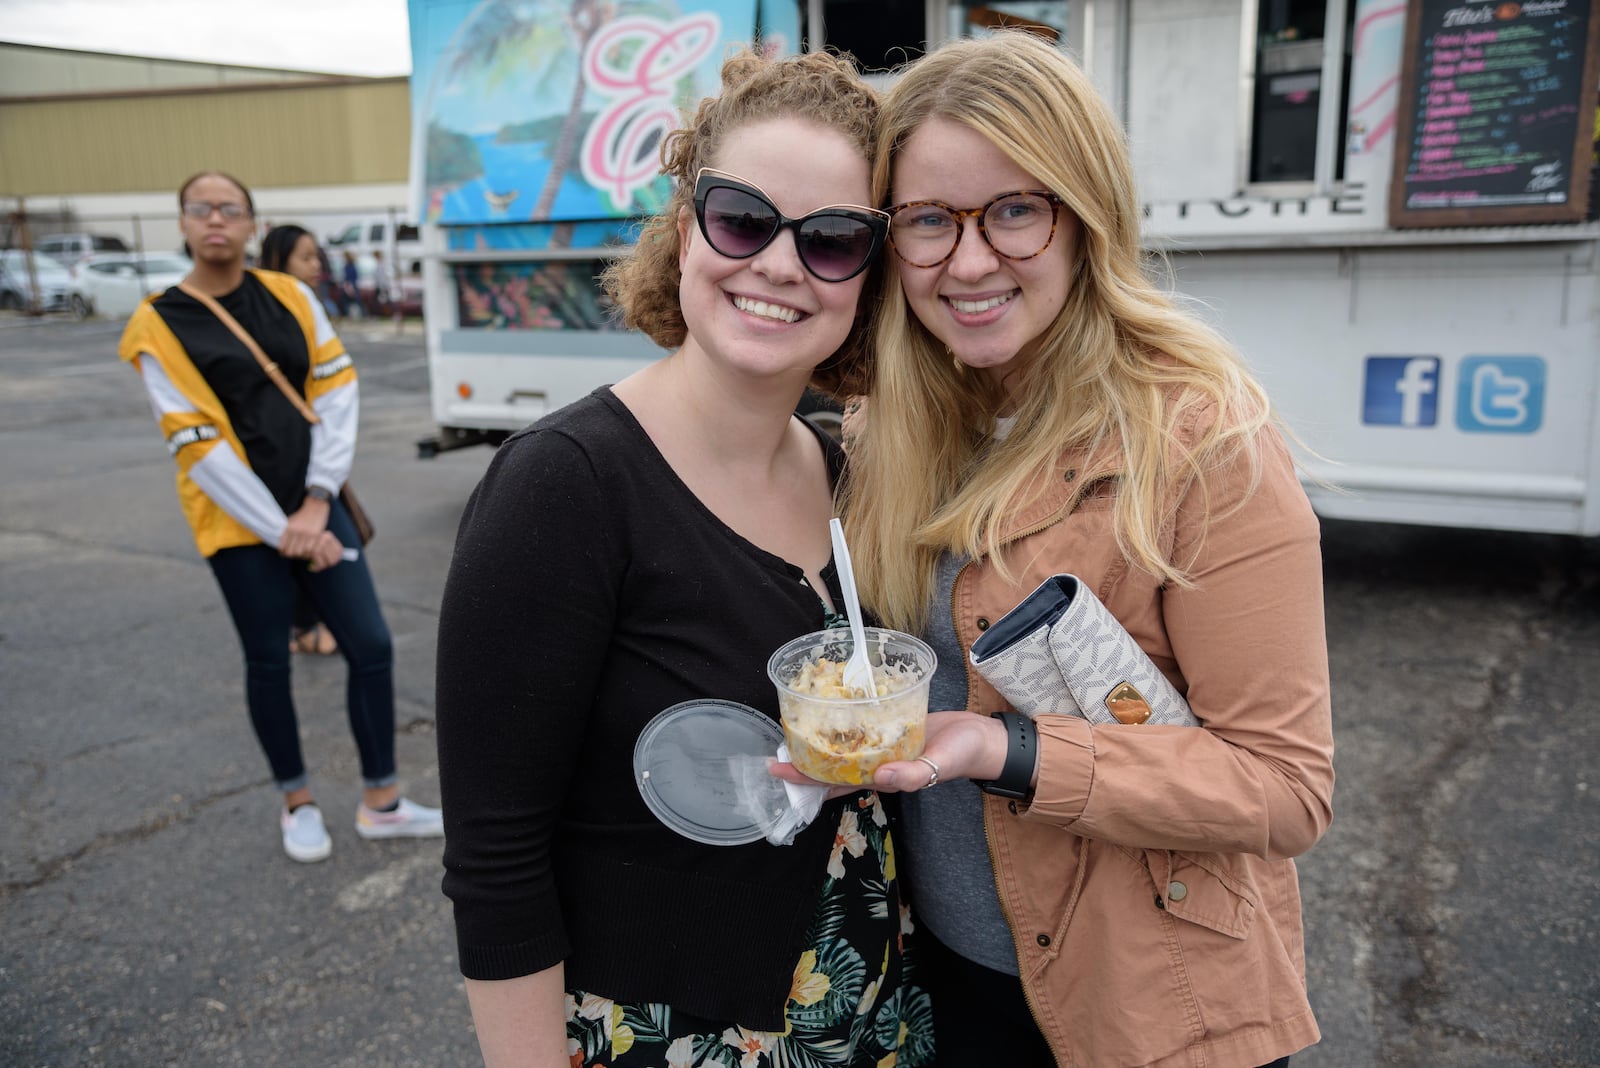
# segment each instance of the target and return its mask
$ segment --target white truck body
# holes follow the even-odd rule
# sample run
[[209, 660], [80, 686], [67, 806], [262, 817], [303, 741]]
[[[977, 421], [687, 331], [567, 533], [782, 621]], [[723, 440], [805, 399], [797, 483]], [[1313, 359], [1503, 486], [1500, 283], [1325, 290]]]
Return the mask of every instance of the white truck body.
[[[1466, 52], [1455, 76], [1461, 87], [1495, 19], [1571, 18], [1584, 85], [1567, 87], [1585, 133], [1594, 102], [1595, 3], [1591, 0], [1534, 0], [1519, 6], [1480, 0], [1329, 0], [1320, 25], [1293, 24], [1297, 12], [1324, 6], [1259, 0], [1083, 0], [1077, 3], [986, 4], [1054, 28], [1125, 120], [1144, 204], [1146, 245], [1167, 259], [1176, 289], [1237, 345], [1265, 383], [1294, 438], [1319, 513], [1342, 518], [1592, 535], [1600, 532], [1600, 360], [1600, 224], [1581, 218], [1587, 187], [1562, 188], [1559, 198], [1578, 212], [1558, 221], [1476, 223], [1468, 210], [1436, 227], [1394, 217], [1397, 134], [1454, 143], [1426, 123], [1462, 101], [1445, 60]], [[612, 330], [464, 330], [460, 269], [534, 261], [591, 263], [610, 248], [467, 248], [448, 228], [424, 221], [424, 275], [435, 416], [446, 441], [511, 431], [660, 354], [646, 339]], [[920, 0], [920, 18], [904, 18], [904, 47], [972, 30], [979, 7], [946, 0]], [[1466, 48], [1446, 53], [1444, 34], [1418, 97], [1407, 97], [1407, 51], [1433, 42], [1406, 27], [1408, 17], [1461, 26]], [[808, 0], [808, 39], [861, 51], [856, 41], [831, 36], [838, 3]], [[1450, 167], [1448, 147], [1427, 150], [1425, 167]], [[1549, 79], [1531, 65], [1523, 74], [1545, 90]], [[412, 0], [414, 21], [428, 0]]]

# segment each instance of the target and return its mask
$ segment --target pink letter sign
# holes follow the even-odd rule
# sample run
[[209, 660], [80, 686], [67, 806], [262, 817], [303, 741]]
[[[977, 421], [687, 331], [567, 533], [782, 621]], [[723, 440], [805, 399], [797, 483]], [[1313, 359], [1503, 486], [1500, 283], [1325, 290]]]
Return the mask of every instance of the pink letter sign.
[[[711, 52], [720, 35], [720, 19], [706, 12], [669, 22], [642, 16], [619, 18], [597, 33], [584, 53], [583, 68], [590, 87], [610, 101], [586, 132], [580, 156], [581, 173], [587, 182], [610, 195], [620, 210], [628, 206], [636, 190], [650, 183], [660, 170], [655, 157], [639, 159], [641, 145], [653, 134], [663, 136], [677, 126], [677, 116], [670, 102], [674, 82], [697, 65]], [[632, 56], [626, 67], [610, 57]]]

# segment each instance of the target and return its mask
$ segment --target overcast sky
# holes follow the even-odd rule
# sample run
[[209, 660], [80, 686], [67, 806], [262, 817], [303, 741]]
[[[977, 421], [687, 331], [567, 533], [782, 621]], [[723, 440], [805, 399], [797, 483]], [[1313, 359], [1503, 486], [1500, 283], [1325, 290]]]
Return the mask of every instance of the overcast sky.
[[0, 41], [158, 57], [366, 75], [402, 75], [410, 72], [410, 60], [406, 0], [257, 0], [222, 3], [211, 0], [0, 0]]

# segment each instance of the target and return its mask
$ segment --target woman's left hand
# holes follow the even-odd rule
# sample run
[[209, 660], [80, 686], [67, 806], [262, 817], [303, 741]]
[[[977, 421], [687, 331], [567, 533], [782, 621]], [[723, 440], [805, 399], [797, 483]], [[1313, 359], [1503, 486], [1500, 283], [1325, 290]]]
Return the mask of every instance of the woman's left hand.
[[287, 522], [279, 543], [279, 550], [282, 556], [298, 559], [308, 559], [312, 557], [322, 534], [326, 530], [330, 506], [327, 502], [308, 497], [294, 513], [287, 516]]
[[[985, 715], [966, 711], [944, 711], [929, 713], [923, 759], [890, 762], [880, 766], [874, 774], [874, 786], [882, 792], [915, 792], [929, 786], [959, 778], [987, 781], [997, 777], [1003, 768], [1008, 741], [1004, 724]], [[930, 762], [938, 769], [936, 777]]]
[[[963, 711], [930, 712], [927, 722], [924, 758], [886, 763], [875, 770], [873, 788], [885, 792], [914, 792], [928, 787], [935, 774], [927, 761], [937, 766], [939, 783], [958, 778], [969, 778], [987, 781], [996, 778], [1003, 768], [1008, 741], [1004, 724], [985, 715]], [[824, 785], [806, 776], [788, 763], [776, 762], [768, 769], [775, 777], [800, 785]], [[830, 789], [829, 798], [859, 791], [858, 786], [837, 786]]]
[[324, 531], [319, 536], [310, 556], [310, 570], [314, 572], [336, 566], [342, 562], [344, 548], [332, 531]]

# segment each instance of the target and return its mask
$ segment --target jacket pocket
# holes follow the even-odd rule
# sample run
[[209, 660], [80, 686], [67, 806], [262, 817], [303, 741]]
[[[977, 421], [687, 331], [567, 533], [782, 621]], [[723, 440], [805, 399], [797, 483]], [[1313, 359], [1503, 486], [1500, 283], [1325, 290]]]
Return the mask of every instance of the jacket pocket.
[[1260, 905], [1259, 896], [1247, 871], [1239, 863], [1240, 858], [1225, 854], [1146, 850], [1147, 865], [1155, 884], [1157, 905], [1176, 918], [1241, 941], [1248, 937]]

